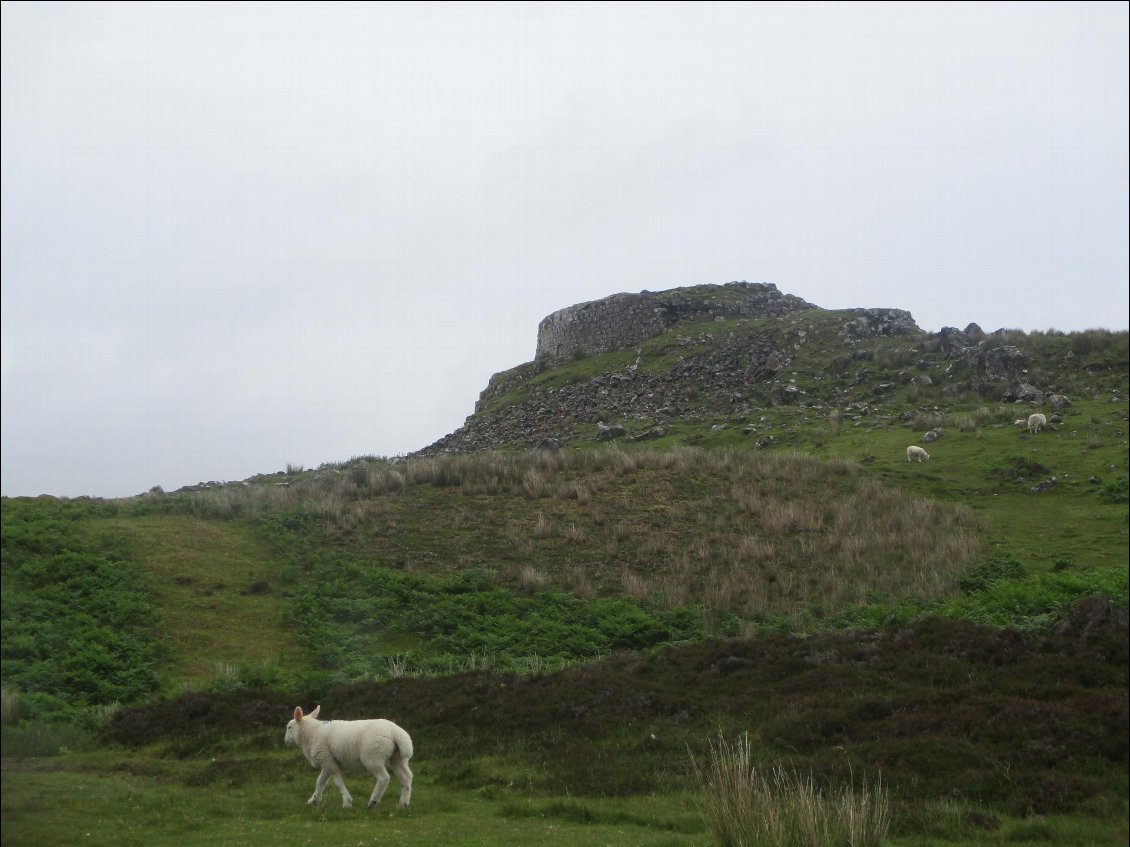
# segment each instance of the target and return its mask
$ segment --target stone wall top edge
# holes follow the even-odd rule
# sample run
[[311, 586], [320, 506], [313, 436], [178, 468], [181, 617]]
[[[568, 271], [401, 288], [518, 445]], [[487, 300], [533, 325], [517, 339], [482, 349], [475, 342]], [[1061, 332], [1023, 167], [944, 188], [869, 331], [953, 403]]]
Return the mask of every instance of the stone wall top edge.
[[802, 302], [801, 298], [781, 293], [775, 284], [766, 282], [753, 283], [742, 280], [725, 283], [707, 283], [677, 287], [656, 291], [645, 289], [635, 293], [629, 292], [620, 292], [590, 301], [586, 301], [562, 308], [549, 314], [539, 323], [539, 327], [567, 315], [577, 314], [588, 310], [595, 306], [618, 303], [628, 300], [658, 300], [667, 297], [676, 297], [694, 294], [701, 294], [713, 289], [723, 291], [730, 289], [742, 288], [753, 291], [778, 294], [783, 297], [796, 299]]

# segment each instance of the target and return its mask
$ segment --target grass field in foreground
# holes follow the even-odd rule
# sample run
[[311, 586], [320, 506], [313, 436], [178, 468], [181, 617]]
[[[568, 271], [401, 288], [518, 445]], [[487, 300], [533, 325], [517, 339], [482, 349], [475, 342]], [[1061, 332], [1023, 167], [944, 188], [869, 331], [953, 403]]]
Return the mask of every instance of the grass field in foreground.
[[[487, 790], [468, 790], [439, 784], [429, 775], [426, 760], [416, 763], [417, 777], [411, 809], [398, 811], [388, 794], [377, 811], [366, 809], [362, 800], [346, 811], [332, 787], [318, 809], [305, 805], [316, 775], [294, 750], [270, 755], [258, 778], [227, 780], [221, 776], [200, 783], [210, 763], [195, 761], [172, 762], [143, 755], [105, 752], [3, 762], [1, 839], [6, 847], [41, 847], [45, 845], [88, 845], [92, 847], [177, 847], [187, 845], [351, 847], [391, 843], [405, 847], [469, 847], [584, 844], [593, 847], [703, 847], [712, 844], [695, 795], [688, 790], [629, 798], [533, 798], [495, 786]], [[975, 845], [1115, 845], [1127, 843], [1127, 821], [1098, 821], [1079, 816], [1046, 816], [997, 819], [994, 829], [978, 828], [976, 811], [944, 803], [920, 809], [921, 818], [931, 818], [933, 834], [895, 835], [886, 842], [894, 847], [971, 847]], [[354, 773], [346, 779], [355, 797], [368, 793], [368, 779]]]

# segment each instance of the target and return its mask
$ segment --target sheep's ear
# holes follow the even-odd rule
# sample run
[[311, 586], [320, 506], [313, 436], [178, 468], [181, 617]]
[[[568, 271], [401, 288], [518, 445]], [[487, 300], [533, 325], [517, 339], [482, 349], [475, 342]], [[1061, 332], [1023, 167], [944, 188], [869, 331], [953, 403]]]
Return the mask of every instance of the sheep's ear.
[[309, 714], [309, 718], [316, 719], [320, 711], [320, 704], [315, 707], [313, 711]]
[[296, 707], [294, 713], [294, 720], [299, 721], [304, 717], [302, 712], [301, 707]]

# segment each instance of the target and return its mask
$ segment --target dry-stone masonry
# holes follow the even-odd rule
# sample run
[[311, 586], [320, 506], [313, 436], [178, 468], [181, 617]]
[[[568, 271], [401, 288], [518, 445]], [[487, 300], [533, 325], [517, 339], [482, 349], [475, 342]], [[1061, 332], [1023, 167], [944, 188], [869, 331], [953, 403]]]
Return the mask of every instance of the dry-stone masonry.
[[[584, 426], [596, 427], [598, 438], [652, 439], [668, 434], [671, 422], [724, 426], [719, 420], [752, 422], [766, 406], [793, 406], [823, 416], [830, 407], [842, 408], [845, 420], [868, 414], [900, 385], [935, 386], [943, 368], [941, 395], [948, 400], [970, 394], [1040, 404], [1044, 393], [1027, 382], [1028, 358], [1001, 333], [986, 334], [973, 323], [963, 331], [948, 326], [935, 336], [924, 333], [908, 311], [886, 308], [849, 309], [826, 312], [767, 283], [737, 282], [634, 294], [621, 294], [559, 310], [540, 323], [536, 359], [492, 376], [465, 425], [415, 455], [494, 449], [501, 446], [560, 447], [569, 443]], [[636, 347], [636, 363], [563, 384], [546, 383], [522, 392], [524, 382], [560, 364], [626, 347]], [[813, 333], [830, 347], [826, 367], [798, 382], [791, 362]], [[875, 358], [876, 349], [906, 356], [891, 366]], [[868, 391], [869, 403], [843, 401], [861, 390]], [[656, 349], [642, 343], [670, 332], [670, 337]], [[712, 319], [727, 320], [717, 327], [682, 323]], [[742, 433], [753, 435], [758, 428], [751, 424]], [[513, 394], [503, 408], [497, 401]], [[939, 429], [923, 441], [940, 437]], [[660, 351], [658, 362], [647, 358]], [[773, 440], [761, 437], [758, 447]], [[877, 339], [891, 340], [876, 348]]]
[[818, 308], [795, 296], [781, 293], [774, 284], [741, 282], [719, 285], [704, 285], [653, 292], [644, 291], [638, 294], [619, 294], [562, 309], [547, 316], [539, 323], [536, 357], [539, 364], [555, 364], [632, 345], [660, 335], [676, 322], [714, 317], [777, 318], [800, 310]]

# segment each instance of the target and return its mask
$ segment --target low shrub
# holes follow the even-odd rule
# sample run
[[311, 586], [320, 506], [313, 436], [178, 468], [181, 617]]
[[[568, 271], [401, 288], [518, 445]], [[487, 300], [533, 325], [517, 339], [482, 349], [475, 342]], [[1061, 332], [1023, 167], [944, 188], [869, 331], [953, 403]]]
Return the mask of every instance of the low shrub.
[[1005, 553], [993, 553], [986, 557], [974, 568], [958, 578], [958, 586], [966, 595], [981, 591], [1002, 580], [1013, 580], [1024, 576], [1026, 572], [1023, 564], [1012, 555]]
[[1127, 503], [1130, 496], [1130, 481], [1127, 477], [1121, 477], [1103, 486], [1098, 493], [1099, 498], [1105, 502], [1118, 504], [1119, 503], [1123, 504]]
[[993, 466], [987, 474], [988, 479], [1011, 480], [1029, 479], [1051, 473], [1050, 469], [1031, 458], [1015, 456], [1004, 459]]

